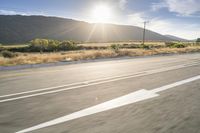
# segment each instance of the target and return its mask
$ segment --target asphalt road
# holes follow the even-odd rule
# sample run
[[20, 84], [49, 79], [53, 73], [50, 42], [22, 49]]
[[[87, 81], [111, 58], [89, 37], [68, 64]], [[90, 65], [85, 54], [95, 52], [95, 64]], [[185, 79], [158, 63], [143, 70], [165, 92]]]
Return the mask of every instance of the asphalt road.
[[200, 54], [185, 54], [181, 55], [159, 56], [131, 59], [119, 59], [70, 65], [11, 71], [0, 71], [0, 133], [24, 133], [28, 132], [35, 133], [200, 133]]

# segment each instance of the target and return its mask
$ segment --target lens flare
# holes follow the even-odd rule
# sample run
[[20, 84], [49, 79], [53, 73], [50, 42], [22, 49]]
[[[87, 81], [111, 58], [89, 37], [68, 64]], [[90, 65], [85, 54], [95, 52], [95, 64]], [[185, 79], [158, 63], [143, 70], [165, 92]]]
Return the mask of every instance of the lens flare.
[[92, 18], [95, 22], [104, 23], [109, 22], [111, 20], [112, 14], [111, 8], [107, 5], [105, 4], [100, 4], [96, 6], [95, 6], [92, 11]]

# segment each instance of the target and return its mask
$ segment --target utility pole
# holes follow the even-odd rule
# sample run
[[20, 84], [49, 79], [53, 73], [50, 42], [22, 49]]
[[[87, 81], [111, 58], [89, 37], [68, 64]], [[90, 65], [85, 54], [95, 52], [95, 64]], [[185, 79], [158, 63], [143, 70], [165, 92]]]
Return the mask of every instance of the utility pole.
[[150, 22], [149, 21], [145, 21], [143, 22], [144, 24], [143, 37], [143, 41], [142, 43], [144, 46], [145, 42], [145, 38], [146, 28], [146, 24]]

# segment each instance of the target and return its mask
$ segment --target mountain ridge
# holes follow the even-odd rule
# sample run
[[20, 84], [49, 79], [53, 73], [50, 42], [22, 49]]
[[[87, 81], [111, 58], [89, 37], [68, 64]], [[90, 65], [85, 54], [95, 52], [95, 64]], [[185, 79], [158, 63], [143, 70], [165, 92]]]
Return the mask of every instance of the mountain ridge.
[[[82, 21], [64, 18], [48, 16], [33, 16], [11, 15], [0, 15], [0, 43], [24, 43], [36, 38], [43, 38], [61, 40], [70, 40], [86, 42], [100, 42], [123, 41], [128, 41], [132, 40], [134, 41], [138, 41], [142, 40], [143, 29], [139, 27], [135, 26], [126, 25], [108, 24], [100, 24], [90, 23]], [[146, 40], [153, 41], [172, 41], [173, 39], [152, 31], [148, 30], [146, 32]]]

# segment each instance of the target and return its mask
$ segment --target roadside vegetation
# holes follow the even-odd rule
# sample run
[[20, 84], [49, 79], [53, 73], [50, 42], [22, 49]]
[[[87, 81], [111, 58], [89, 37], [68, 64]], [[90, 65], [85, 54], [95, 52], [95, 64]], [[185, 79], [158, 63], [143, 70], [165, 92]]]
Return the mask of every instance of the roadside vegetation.
[[163, 54], [191, 53], [192, 52], [200, 52], [200, 39], [195, 42], [188, 43], [178, 42], [159, 42], [161, 43], [148, 42], [142, 45], [139, 43], [132, 42], [124, 43], [110, 43], [106, 45], [101, 45], [100, 43], [97, 45], [92, 45], [79, 44], [75, 42], [71, 41], [61, 41], [45, 39], [35, 39], [24, 45], [5, 46], [1, 44], [0, 47], [0, 66], [7, 66], [27, 64], [31, 64], [46, 63], [62, 61], [73, 61], [93, 59], [104, 58], [118, 57], [127, 56], [133, 57], [134, 56], [143, 56]]
[[196, 41], [197, 44], [200, 44], [200, 39], [199, 37]]

